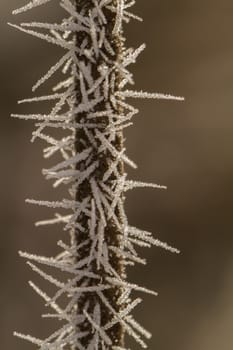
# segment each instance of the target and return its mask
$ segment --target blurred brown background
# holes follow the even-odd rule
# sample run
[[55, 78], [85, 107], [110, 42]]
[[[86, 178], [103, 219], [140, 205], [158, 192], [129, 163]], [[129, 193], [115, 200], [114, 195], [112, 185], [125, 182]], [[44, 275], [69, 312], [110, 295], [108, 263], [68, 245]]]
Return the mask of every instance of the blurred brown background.
[[[148, 101], [136, 102], [141, 111], [135, 118], [135, 126], [126, 132], [128, 153], [139, 165], [138, 171], [128, 173], [135, 179], [157, 182], [168, 186], [168, 191], [138, 190], [128, 193], [127, 210], [132, 224], [154, 232], [155, 236], [174, 245], [182, 250], [182, 255], [176, 256], [156, 248], [142, 252], [148, 259], [148, 266], [129, 270], [129, 278], [158, 291], [160, 297], [145, 296], [144, 304], [136, 312], [138, 319], [153, 332], [153, 338], [149, 345], [149, 349], [170, 350], [231, 350], [233, 346], [233, 263], [232, 204], [233, 146], [233, 5], [231, 0], [139, 0], [133, 11], [144, 17], [144, 23], [131, 23], [127, 28], [128, 44], [135, 46], [146, 41], [147, 49], [132, 69], [135, 74], [136, 88], [151, 91], [165, 92], [186, 96], [186, 103]], [[26, 284], [29, 278], [43, 285], [18, 256], [19, 249], [42, 254], [52, 254], [56, 249], [56, 240], [63, 235], [59, 226], [54, 229], [34, 228], [33, 221], [50, 217], [54, 213], [24, 203], [24, 198], [58, 199], [60, 194], [51, 189], [51, 184], [43, 179], [40, 169], [48, 164], [42, 157], [42, 143], [31, 144], [29, 140], [33, 123], [20, 121], [8, 117], [11, 112], [28, 113], [27, 106], [17, 106], [17, 100], [31, 95], [30, 87], [61, 54], [60, 50], [51, 48], [49, 44], [17, 32], [5, 24], [9, 21], [16, 22], [36, 19], [53, 20], [57, 15], [52, 5], [17, 17], [11, 17], [11, 10], [24, 4], [24, 0], [2, 0], [0, 4], [1, 19], [0, 23], [1, 117], [1, 232], [0, 256], [1, 282], [1, 314], [0, 319], [1, 349], [14, 350], [27, 350], [35, 347], [13, 337], [12, 333], [14, 329], [37, 336], [47, 336], [52, 324], [40, 318], [40, 313], [44, 311], [43, 303]], [[44, 94], [50, 88], [48, 84], [37, 93]], [[40, 105], [33, 105], [34, 110], [40, 111]], [[139, 348], [132, 344], [132, 350]]]

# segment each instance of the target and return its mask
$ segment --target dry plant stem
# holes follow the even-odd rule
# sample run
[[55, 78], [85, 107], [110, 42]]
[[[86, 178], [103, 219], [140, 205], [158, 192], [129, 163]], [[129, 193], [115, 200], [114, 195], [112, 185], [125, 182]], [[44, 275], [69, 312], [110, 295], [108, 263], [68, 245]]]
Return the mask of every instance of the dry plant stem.
[[[121, 62], [121, 57], [123, 41], [120, 33], [113, 35], [113, 30], [116, 18], [112, 12], [107, 9], [103, 12], [107, 21], [105, 25], [105, 34], [115, 53], [111, 58], [115, 62]], [[97, 150], [93, 155], [93, 161], [99, 161], [99, 165], [94, 175], [96, 182], [103, 181], [104, 175], [116, 159], [109, 151], [98, 155]], [[104, 240], [108, 246], [114, 246], [120, 249], [121, 237], [119, 230], [111, 219], [107, 221], [104, 231]], [[86, 304], [88, 304], [88, 313], [93, 314], [94, 308], [98, 301], [98, 296], [94, 293], [88, 293], [79, 299], [77, 305], [77, 313], [79, 314], [84, 309]], [[103, 292], [111, 305], [118, 313], [124, 308], [125, 304], [118, 304], [117, 301], [120, 297], [122, 293], [122, 287], [118, 286]], [[111, 340], [113, 345], [124, 347], [124, 330], [121, 324], [117, 323], [110, 329], [106, 332]], [[87, 135], [83, 129], [77, 129], [75, 133], [75, 151], [78, 154], [84, 151], [87, 145], [91, 146], [90, 141]], [[123, 257], [121, 257], [112, 251], [109, 256], [109, 261], [111, 265], [121, 278], [126, 279]], [[83, 214], [81, 219], [77, 221], [85, 228], [85, 232], [81, 232], [77, 229], [75, 232], [75, 238], [77, 246], [87, 239], [89, 229], [88, 222], [89, 217]], [[89, 181], [87, 180], [81, 184], [76, 193], [76, 200], [80, 202], [89, 196], [93, 196]], [[93, 8], [93, 0], [75, 0], [77, 13], [83, 13], [87, 16], [89, 11]], [[87, 332], [88, 336], [80, 340], [81, 345], [86, 349], [91, 340], [92, 329], [92, 325], [88, 322], [79, 327], [78, 331]], [[110, 96], [102, 102], [92, 112], [105, 111], [107, 105], [111, 106], [112, 112], [119, 116], [121, 111], [120, 106], [113, 106], [110, 100]], [[108, 275], [103, 267], [98, 268], [95, 260], [91, 262], [91, 270], [101, 276], [101, 280], [103, 284], [107, 283], [106, 278]], [[112, 312], [101, 302], [101, 317], [103, 325], [112, 321]], [[100, 76], [98, 68], [106, 64], [100, 55], [92, 69], [92, 75], [96, 81]], [[123, 149], [123, 136], [121, 131], [116, 134], [115, 140], [112, 143], [120, 153]], [[76, 39], [77, 48], [81, 46], [84, 40], [88, 41], [87, 49], [91, 49], [92, 43], [89, 36], [77, 34]], [[84, 259], [89, 256], [91, 248], [91, 242], [79, 251], [79, 259]], [[76, 78], [76, 100], [77, 107], [81, 101], [80, 88], [80, 81]], [[109, 125], [109, 117], [103, 117], [92, 120], [98, 123], [106, 125], [106, 130]], [[119, 72], [114, 85], [115, 91], [110, 91], [111, 95], [120, 90], [119, 86], [121, 79]], [[110, 188], [113, 181], [118, 181], [114, 172], [104, 184]], [[123, 161], [120, 161], [117, 166], [118, 173], [123, 177], [124, 171], [124, 166]], [[76, 122], [80, 123], [82, 118], [86, 118], [86, 113], [81, 113], [76, 118]], [[86, 278], [86, 286], [93, 286], [93, 280]], [[119, 210], [115, 209], [115, 214], [119, 221], [122, 222]], [[88, 65], [88, 60], [85, 56], [79, 57], [76, 58], [83, 61]], [[101, 93], [104, 94], [103, 82], [100, 86]], [[80, 164], [76, 164], [76, 170], [82, 170]], [[116, 1], [113, 0], [109, 5], [116, 5]], [[104, 55], [109, 56], [108, 52], [104, 49]], [[102, 144], [97, 140], [98, 149]], [[81, 285], [85, 281], [81, 280]], [[101, 344], [98, 349], [102, 349]], [[79, 282], [76, 286], [80, 286]]]
[[[60, 70], [65, 77], [47, 94], [21, 100], [20, 103], [34, 103], [45, 101], [53, 104], [51, 111], [47, 114], [12, 114], [16, 118], [36, 121], [36, 128], [33, 133], [32, 142], [38, 138], [46, 142], [44, 157], [49, 158], [58, 153], [62, 158], [59, 163], [48, 169], [42, 169], [46, 179], [54, 180], [54, 187], [65, 185], [68, 191], [67, 198], [55, 201], [27, 199], [27, 202], [50, 208], [68, 210], [68, 215], [55, 213], [55, 217], [35, 223], [38, 226], [63, 224], [65, 231], [69, 233], [65, 242], [57, 241], [61, 251], [56, 257], [46, 257], [21, 251], [19, 255], [26, 259], [33, 271], [56, 287], [56, 293], [50, 297], [33, 282], [29, 282], [30, 286], [45, 302], [52, 309], [43, 317], [59, 320], [62, 325], [46, 338], [42, 339], [16, 332], [15, 335], [34, 344], [40, 350], [127, 350], [124, 339], [126, 333], [144, 348], [148, 347], [143, 338], [149, 339], [152, 335], [133, 318], [132, 311], [143, 299], [132, 297], [132, 291], [143, 292], [157, 296], [157, 293], [128, 281], [125, 268], [136, 263], [145, 264], [146, 260], [138, 255], [136, 248], [157, 246], [174, 253], [180, 252], [166, 243], [154, 238], [151, 233], [131, 226], [128, 222], [124, 204], [126, 192], [135, 188], [146, 187], [161, 189], [166, 188], [157, 184], [128, 180], [124, 164], [136, 168], [135, 163], [126, 156], [123, 135], [124, 129], [132, 125], [132, 119], [139, 111], [126, 101], [127, 98], [150, 98], [182, 101], [183, 98], [170, 95], [130, 90], [126, 87], [134, 83], [133, 77], [128, 68], [145, 48], [144, 44], [136, 49], [126, 48], [122, 25], [132, 19], [141, 20], [129, 10], [135, 4], [133, 0], [29, 0], [27, 4], [12, 13], [19, 14], [51, 2], [64, 9], [64, 17], [60, 23], [33, 22], [10, 25], [21, 31], [52, 44], [63, 48], [66, 52], [33, 87], [33, 92]], [[52, 273], [43, 270], [37, 265], [62, 272], [63, 279], [59, 280], [53, 277]], [[59, 129], [64, 132], [62, 139], [52, 136], [51, 129]]]

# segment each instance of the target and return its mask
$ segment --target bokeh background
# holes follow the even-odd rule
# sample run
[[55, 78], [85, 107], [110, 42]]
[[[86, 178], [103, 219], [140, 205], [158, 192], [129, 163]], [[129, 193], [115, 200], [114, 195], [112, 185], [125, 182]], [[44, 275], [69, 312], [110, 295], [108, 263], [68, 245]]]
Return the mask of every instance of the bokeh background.
[[[126, 30], [129, 45], [136, 46], [146, 41], [147, 48], [133, 68], [137, 89], [183, 95], [187, 98], [184, 103], [150, 101], [135, 101], [141, 112], [135, 119], [134, 127], [126, 132], [128, 153], [138, 164], [139, 168], [136, 172], [128, 171], [131, 178], [168, 185], [168, 191], [138, 190], [128, 193], [127, 212], [132, 224], [153, 232], [155, 236], [181, 249], [181, 256], [173, 255], [157, 248], [141, 251], [148, 259], [147, 267], [137, 267], [129, 271], [129, 278], [159, 292], [159, 297], [145, 296], [144, 304], [136, 312], [137, 318], [154, 333], [148, 348], [163, 350], [231, 350], [233, 346], [233, 188], [232, 184], [233, 162], [233, 6], [232, 0], [138, 0], [134, 12], [144, 17], [144, 23], [131, 23]], [[38, 40], [17, 32], [5, 24], [9, 21], [14, 22], [35, 19], [54, 20], [59, 14], [53, 6], [48, 6], [17, 17], [11, 17], [11, 10], [24, 4], [24, 0], [1, 0], [0, 5], [0, 58], [1, 134], [0, 141], [1, 163], [1, 225], [0, 246], [1, 306], [0, 319], [1, 349], [14, 350], [26, 350], [34, 347], [13, 337], [12, 333], [15, 329], [38, 336], [46, 336], [53, 325], [39, 317], [44, 310], [43, 304], [26, 283], [30, 279], [44, 285], [16, 254], [19, 249], [42, 254], [53, 254], [56, 250], [56, 239], [64, 236], [59, 226], [53, 229], [35, 228], [34, 221], [52, 216], [53, 212], [24, 204], [24, 198], [59, 199], [59, 192], [51, 189], [51, 184], [43, 179], [40, 170], [48, 164], [42, 157], [42, 143], [30, 144], [30, 134], [34, 125], [30, 122], [19, 121], [9, 117], [11, 112], [24, 113], [30, 111], [28, 106], [17, 106], [16, 100], [31, 96], [31, 86], [61, 54], [60, 50]], [[50, 87], [49, 83], [39, 91], [43, 95]], [[33, 105], [34, 110], [42, 111], [40, 105]], [[137, 345], [132, 345], [132, 349], [138, 349]]]

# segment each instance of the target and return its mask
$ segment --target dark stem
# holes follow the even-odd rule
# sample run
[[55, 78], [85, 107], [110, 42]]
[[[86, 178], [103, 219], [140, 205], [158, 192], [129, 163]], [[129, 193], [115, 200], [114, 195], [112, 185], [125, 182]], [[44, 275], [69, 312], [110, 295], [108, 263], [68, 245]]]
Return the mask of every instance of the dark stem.
[[[97, 302], [101, 305], [101, 324], [102, 326], [111, 321], [113, 317], [111, 312], [101, 301], [96, 293], [86, 293], [77, 301], [77, 314], [82, 314], [84, 308], [91, 315]], [[108, 21], [105, 25], [106, 35], [115, 52], [115, 57], [111, 56], [111, 60], [120, 61], [123, 44], [121, 35], [113, 36], [112, 32], [115, 22], [115, 15], [110, 11], [105, 8], [104, 13]], [[92, 162], [99, 161], [99, 166], [91, 176], [94, 177], [96, 182], [101, 181], [106, 171], [115, 159], [110, 152], [101, 153], [97, 154], [96, 150], [93, 147]], [[108, 220], [104, 235], [104, 240], [109, 245], [119, 247], [122, 234], [117, 228], [112, 220]], [[124, 332], [120, 323], [116, 323], [111, 329], [107, 330], [107, 334], [111, 340], [113, 346], [124, 346]], [[80, 153], [85, 149], [87, 145], [91, 146], [88, 136], [84, 129], [76, 129], [75, 138], [75, 149], [76, 153]], [[83, 213], [77, 222], [85, 228], [85, 232], [81, 232], [77, 229], [75, 230], [74, 237], [78, 246], [87, 239], [89, 234], [88, 221], [89, 217]], [[113, 308], [118, 312], [122, 309], [123, 305], [118, 305], [117, 300], [122, 293], [121, 287], [114, 287], [103, 292], [106, 297]], [[109, 261], [111, 265], [120, 276], [125, 280], [125, 272], [123, 259], [109, 250]], [[93, 197], [89, 180], [85, 180], [78, 188], [75, 194], [75, 199], [80, 202], [88, 196]], [[87, 331], [89, 335], [79, 340], [82, 346], [86, 349], [93, 336], [91, 325], [87, 320], [77, 327], [77, 332]], [[89, 10], [94, 6], [92, 0], [75, 0], [76, 9], [78, 13], [87, 14]], [[97, 268], [96, 261], [91, 261], [91, 271], [101, 276], [101, 283], [105, 284], [107, 273], [103, 267]], [[112, 109], [116, 114], [120, 114], [120, 106], [114, 107], [109, 99], [100, 103], [94, 108], [94, 112], [106, 110], [106, 105], [110, 104]], [[103, 57], [99, 57], [96, 62], [96, 65], [92, 64], [92, 75], [95, 81], [100, 75], [98, 68], [104, 63]], [[90, 38], [87, 34], [78, 32], [75, 40], [78, 47], [82, 45], [83, 40], [88, 40], [88, 45], [92, 45]], [[112, 144], [120, 152], [123, 147], [123, 137], [121, 132], [119, 132]], [[87, 243], [79, 252], [78, 261], [89, 256], [91, 245]], [[77, 105], [81, 102], [80, 82], [76, 78], [76, 103]], [[84, 277], [76, 284], [79, 286], [85, 282], [87, 286], [91, 286], [97, 282], [95, 280]], [[105, 117], [101, 118], [96, 118], [95, 123], [100, 123], [108, 126], [109, 118]], [[81, 113], [76, 116], [77, 124], [86, 119], [86, 113]], [[118, 73], [116, 82], [114, 87], [115, 91], [119, 90], [119, 84], [122, 78]], [[123, 163], [119, 161], [118, 168], [118, 172], [123, 176], [124, 172]], [[113, 173], [105, 184], [111, 187], [111, 182], [117, 179]], [[81, 56], [77, 55], [78, 60], [88, 64], [86, 56]], [[118, 210], [114, 211], [117, 216], [120, 223], [122, 221], [121, 216]], [[75, 168], [82, 171], [84, 164], [80, 163]], [[99, 147], [100, 143], [96, 137], [95, 139]], [[116, 5], [116, 1], [112, 0], [112, 5]], [[109, 91], [109, 95], [114, 93], [114, 91]], [[106, 50], [105, 55], [110, 55]], [[100, 344], [99, 349], [103, 349]], [[103, 94], [103, 87], [101, 87], [102, 91]]]

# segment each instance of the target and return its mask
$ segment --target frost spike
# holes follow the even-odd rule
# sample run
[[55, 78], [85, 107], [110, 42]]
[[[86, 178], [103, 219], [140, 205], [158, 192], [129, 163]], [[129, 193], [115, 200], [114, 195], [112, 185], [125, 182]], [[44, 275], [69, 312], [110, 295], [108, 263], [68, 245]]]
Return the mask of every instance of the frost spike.
[[12, 14], [16, 15], [17, 14], [21, 14], [19, 13], [25, 12], [39, 6], [43, 5], [47, 3], [52, 0], [33, 0], [31, 1], [26, 5], [18, 9], [13, 11]]
[[174, 96], [167, 94], [155, 93], [151, 93], [140, 91], [124, 90], [126, 91], [116, 93], [117, 96], [133, 98], [138, 98], [145, 99], [143, 98], [154, 99], [162, 99], [180, 101], [184, 101], [184, 98], [179, 96]]
[[32, 90], [34, 93], [36, 89], [40, 86], [47, 80], [58, 70], [59, 70], [70, 57], [70, 53], [69, 52], [62, 56], [62, 57], [56, 64], [52, 66], [48, 72], [41, 78], [38, 81], [32, 88]]
[[21, 333], [15, 332], [14, 331], [14, 336], [15, 336], [24, 340], [26, 340], [36, 345], [40, 346], [43, 342], [42, 340], [36, 338], [29, 335], [25, 335]]

